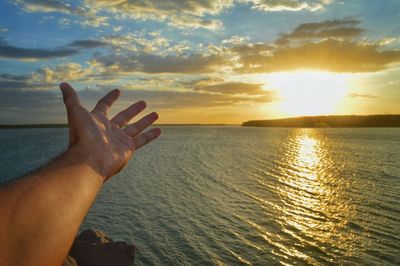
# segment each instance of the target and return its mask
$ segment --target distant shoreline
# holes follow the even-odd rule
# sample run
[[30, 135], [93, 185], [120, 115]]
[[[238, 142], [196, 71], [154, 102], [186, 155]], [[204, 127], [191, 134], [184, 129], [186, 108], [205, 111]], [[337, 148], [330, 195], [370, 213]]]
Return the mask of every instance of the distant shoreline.
[[331, 116], [307, 116], [290, 118], [266, 120], [253, 120], [245, 122], [241, 125], [244, 127], [288, 127], [305, 128], [342, 127], [346, 127], [350, 128], [353, 127], [361, 128], [372, 127], [400, 127], [400, 115], [363, 115], [365, 116], [357, 115], [333, 115]]
[[67, 128], [68, 126], [68, 124], [2, 124], [1, 126], [0, 124], [0, 129], [4, 129], [21, 128]]
[[[68, 128], [68, 124], [0, 124], [0, 129], [8, 129], [27, 128]], [[154, 126], [158, 127], [159, 126], [164, 127], [169, 126], [173, 127], [186, 126], [199, 126], [203, 127], [222, 126], [230, 127], [228, 126], [240, 126], [240, 124], [155, 124]]]
[[[241, 127], [278, 127], [301, 128], [307, 128], [342, 127], [342, 128], [346, 127], [350, 128], [354, 127], [358, 128], [367, 127], [373, 128], [374, 127], [400, 127], [400, 114], [394, 115], [341, 115], [319, 116], [307, 116], [265, 120], [252, 120], [242, 123]], [[68, 124], [59, 123], [61, 124], [0, 124], [0, 129], [36, 128], [67, 128]], [[177, 124], [156, 124], [153, 126], [168, 127], [218, 127], [241, 126], [238, 124], [225, 124], [221, 123], [215, 124], [211, 124], [191, 123], [185, 124], [179, 123]]]

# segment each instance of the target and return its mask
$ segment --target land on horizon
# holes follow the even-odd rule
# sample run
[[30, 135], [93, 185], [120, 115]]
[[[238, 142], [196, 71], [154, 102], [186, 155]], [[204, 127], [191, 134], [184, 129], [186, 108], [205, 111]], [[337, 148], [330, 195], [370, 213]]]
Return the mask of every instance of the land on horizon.
[[251, 120], [243, 123], [242, 126], [253, 127], [303, 127], [307, 128], [320, 127], [400, 127], [400, 113], [395, 115], [339, 115], [317, 116], [308, 116], [285, 118], [281, 119], [261, 120]]
[[[13, 128], [67, 128], [69, 124], [59, 123], [40, 123], [38, 124], [0, 124], [0, 129]], [[186, 123], [179, 123], [175, 124], [171, 123], [172, 124], [155, 124], [154, 126], [158, 127], [159, 126], [163, 127], [166, 126], [205, 126], [203, 127], [210, 126], [241, 126], [238, 124], [226, 124], [220, 123], [212, 124], [192, 123], [184, 124]]]
[[[251, 120], [242, 123], [242, 127], [307, 127], [305, 128], [314, 127], [400, 127], [400, 114], [381, 115], [338, 115], [316, 116], [310, 116], [292, 117], [277, 119], [255, 120]], [[68, 124], [62, 123], [41, 123], [37, 124], [0, 124], [0, 129], [13, 128], [64, 128], [68, 127]], [[230, 124], [218, 123], [214, 124], [210, 123], [173, 123], [167, 124], [164, 123], [160, 124], [155, 124], [154, 126], [200, 126], [204, 127], [211, 126], [240, 126], [237, 124]]]

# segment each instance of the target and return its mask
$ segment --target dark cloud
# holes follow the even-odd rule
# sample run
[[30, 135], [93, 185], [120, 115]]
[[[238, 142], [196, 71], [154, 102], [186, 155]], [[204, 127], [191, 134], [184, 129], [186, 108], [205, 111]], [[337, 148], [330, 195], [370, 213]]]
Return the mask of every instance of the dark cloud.
[[[169, 109], [194, 108], [216, 107], [223, 106], [229, 106], [241, 104], [248, 104], [274, 101], [272, 95], [268, 94], [256, 96], [242, 95], [214, 94], [206, 92], [190, 91], [151, 90], [131, 90], [122, 88], [123, 95], [120, 104], [127, 106], [133, 98], [137, 100], [142, 99], [150, 103], [152, 107], [162, 110]], [[109, 86], [105, 86], [104, 89], [98, 89], [95, 93], [91, 90], [82, 91], [80, 95], [85, 99], [91, 97], [96, 98], [113, 88]]]
[[0, 91], [0, 124], [7, 124], [34, 123], [39, 121], [44, 123], [61, 122], [65, 122], [66, 118], [63, 104], [61, 94], [57, 91], [55, 86], [54, 90], [41, 90], [13, 89], [6, 89], [2, 88]]
[[29, 48], [25, 48], [13, 46], [8, 44], [4, 39], [0, 38], [0, 57], [14, 59], [19, 59], [23, 60], [30, 59], [49, 59], [53, 58], [70, 56], [79, 53], [83, 49], [87, 49], [101, 47], [110, 45], [104, 42], [96, 40], [77, 40], [72, 42], [65, 47], [61, 48], [51, 49]]
[[[44, 123], [53, 122], [66, 122], [66, 116], [62, 99], [58, 86], [53, 86], [52, 89], [26, 89], [22, 88], [4, 89], [0, 90], [0, 123], [6, 124], [25, 123], [34, 123], [35, 119]], [[123, 97], [113, 106], [113, 110], [119, 110], [138, 100], [142, 99], [148, 102], [152, 107], [160, 111], [181, 109], [190, 108], [200, 108], [217, 107], [239, 105], [250, 105], [256, 103], [261, 103], [270, 102], [274, 99], [269, 95], [252, 96], [240, 95], [215, 94], [193, 91], [141, 90], [132, 90], [121, 87]], [[95, 89], [86, 89], [77, 92], [83, 104], [89, 109], [93, 107], [99, 98], [103, 96], [116, 86], [102, 86], [98, 85]]]
[[74, 47], [87, 49], [100, 47], [107, 46], [108, 44], [104, 42], [96, 40], [78, 40], [71, 42], [68, 46]]
[[43, 86], [43, 84], [39, 82], [34, 82], [32, 79], [32, 75], [16, 75], [4, 74], [0, 74], [0, 89], [4, 91], [4, 90], [15, 89], [20, 89], [37, 88]]
[[227, 61], [223, 56], [217, 55], [199, 55], [197, 54], [185, 56], [172, 55], [168, 56], [155, 55], [146, 53], [136, 54], [138, 53], [133, 54], [118, 55], [114, 54], [106, 55], [97, 54], [93, 59], [91, 63], [96, 65], [100, 64], [107, 69], [110, 69], [114, 72], [119, 72], [126, 73], [133, 72], [156, 73], [205, 73], [212, 72], [226, 65]]
[[14, 59], [48, 59], [53, 58], [70, 56], [79, 53], [78, 49], [67, 48], [53, 49], [47, 50], [49, 49], [31, 48], [23, 48], [9, 45], [9, 44], [0, 38], [0, 57]]
[[302, 24], [296, 27], [291, 33], [287, 34], [282, 34], [281, 37], [277, 41], [278, 44], [286, 44], [292, 40], [312, 39], [331, 38], [351, 38], [360, 36], [365, 30], [356, 26], [360, 24], [360, 21], [355, 19], [344, 19], [342, 20], [329, 20], [321, 22], [312, 23], [308, 23]]

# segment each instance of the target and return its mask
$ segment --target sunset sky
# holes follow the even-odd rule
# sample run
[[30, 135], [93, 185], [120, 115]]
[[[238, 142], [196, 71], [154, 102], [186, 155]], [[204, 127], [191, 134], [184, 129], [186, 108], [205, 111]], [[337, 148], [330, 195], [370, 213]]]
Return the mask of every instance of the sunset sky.
[[0, 2], [0, 124], [67, 122], [58, 83], [67, 81], [78, 90], [83, 103], [91, 108], [99, 97], [112, 88], [119, 88], [123, 94], [113, 110], [122, 108], [137, 100], [144, 99], [148, 104], [150, 111], [159, 111], [160, 123], [240, 123], [248, 120], [307, 115], [342, 114], [400, 114], [400, 0], [229, 0], [113, 1], [51, 1], [18, 0]]

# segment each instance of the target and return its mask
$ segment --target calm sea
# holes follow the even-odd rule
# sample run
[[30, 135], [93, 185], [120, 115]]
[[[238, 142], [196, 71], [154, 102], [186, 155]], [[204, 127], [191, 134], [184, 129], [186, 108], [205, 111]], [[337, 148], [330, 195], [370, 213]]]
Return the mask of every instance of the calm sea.
[[[164, 127], [162, 138], [139, 151], [123, 172], [106, 183], [82, 226], [102, 230], [116, 240], [124, 240], [134, 242], [137, 248], [136, 265], [157, 265], [270, 265], [327, 265], [331, 264], [348, 265], [400, 265], [400, 129], [295, 129], [273, 128], [209, 127]], [[0, 129], [0, 172], [2, 181], [11, 179], [42, 164], [67, 147], [67, 129]]]

